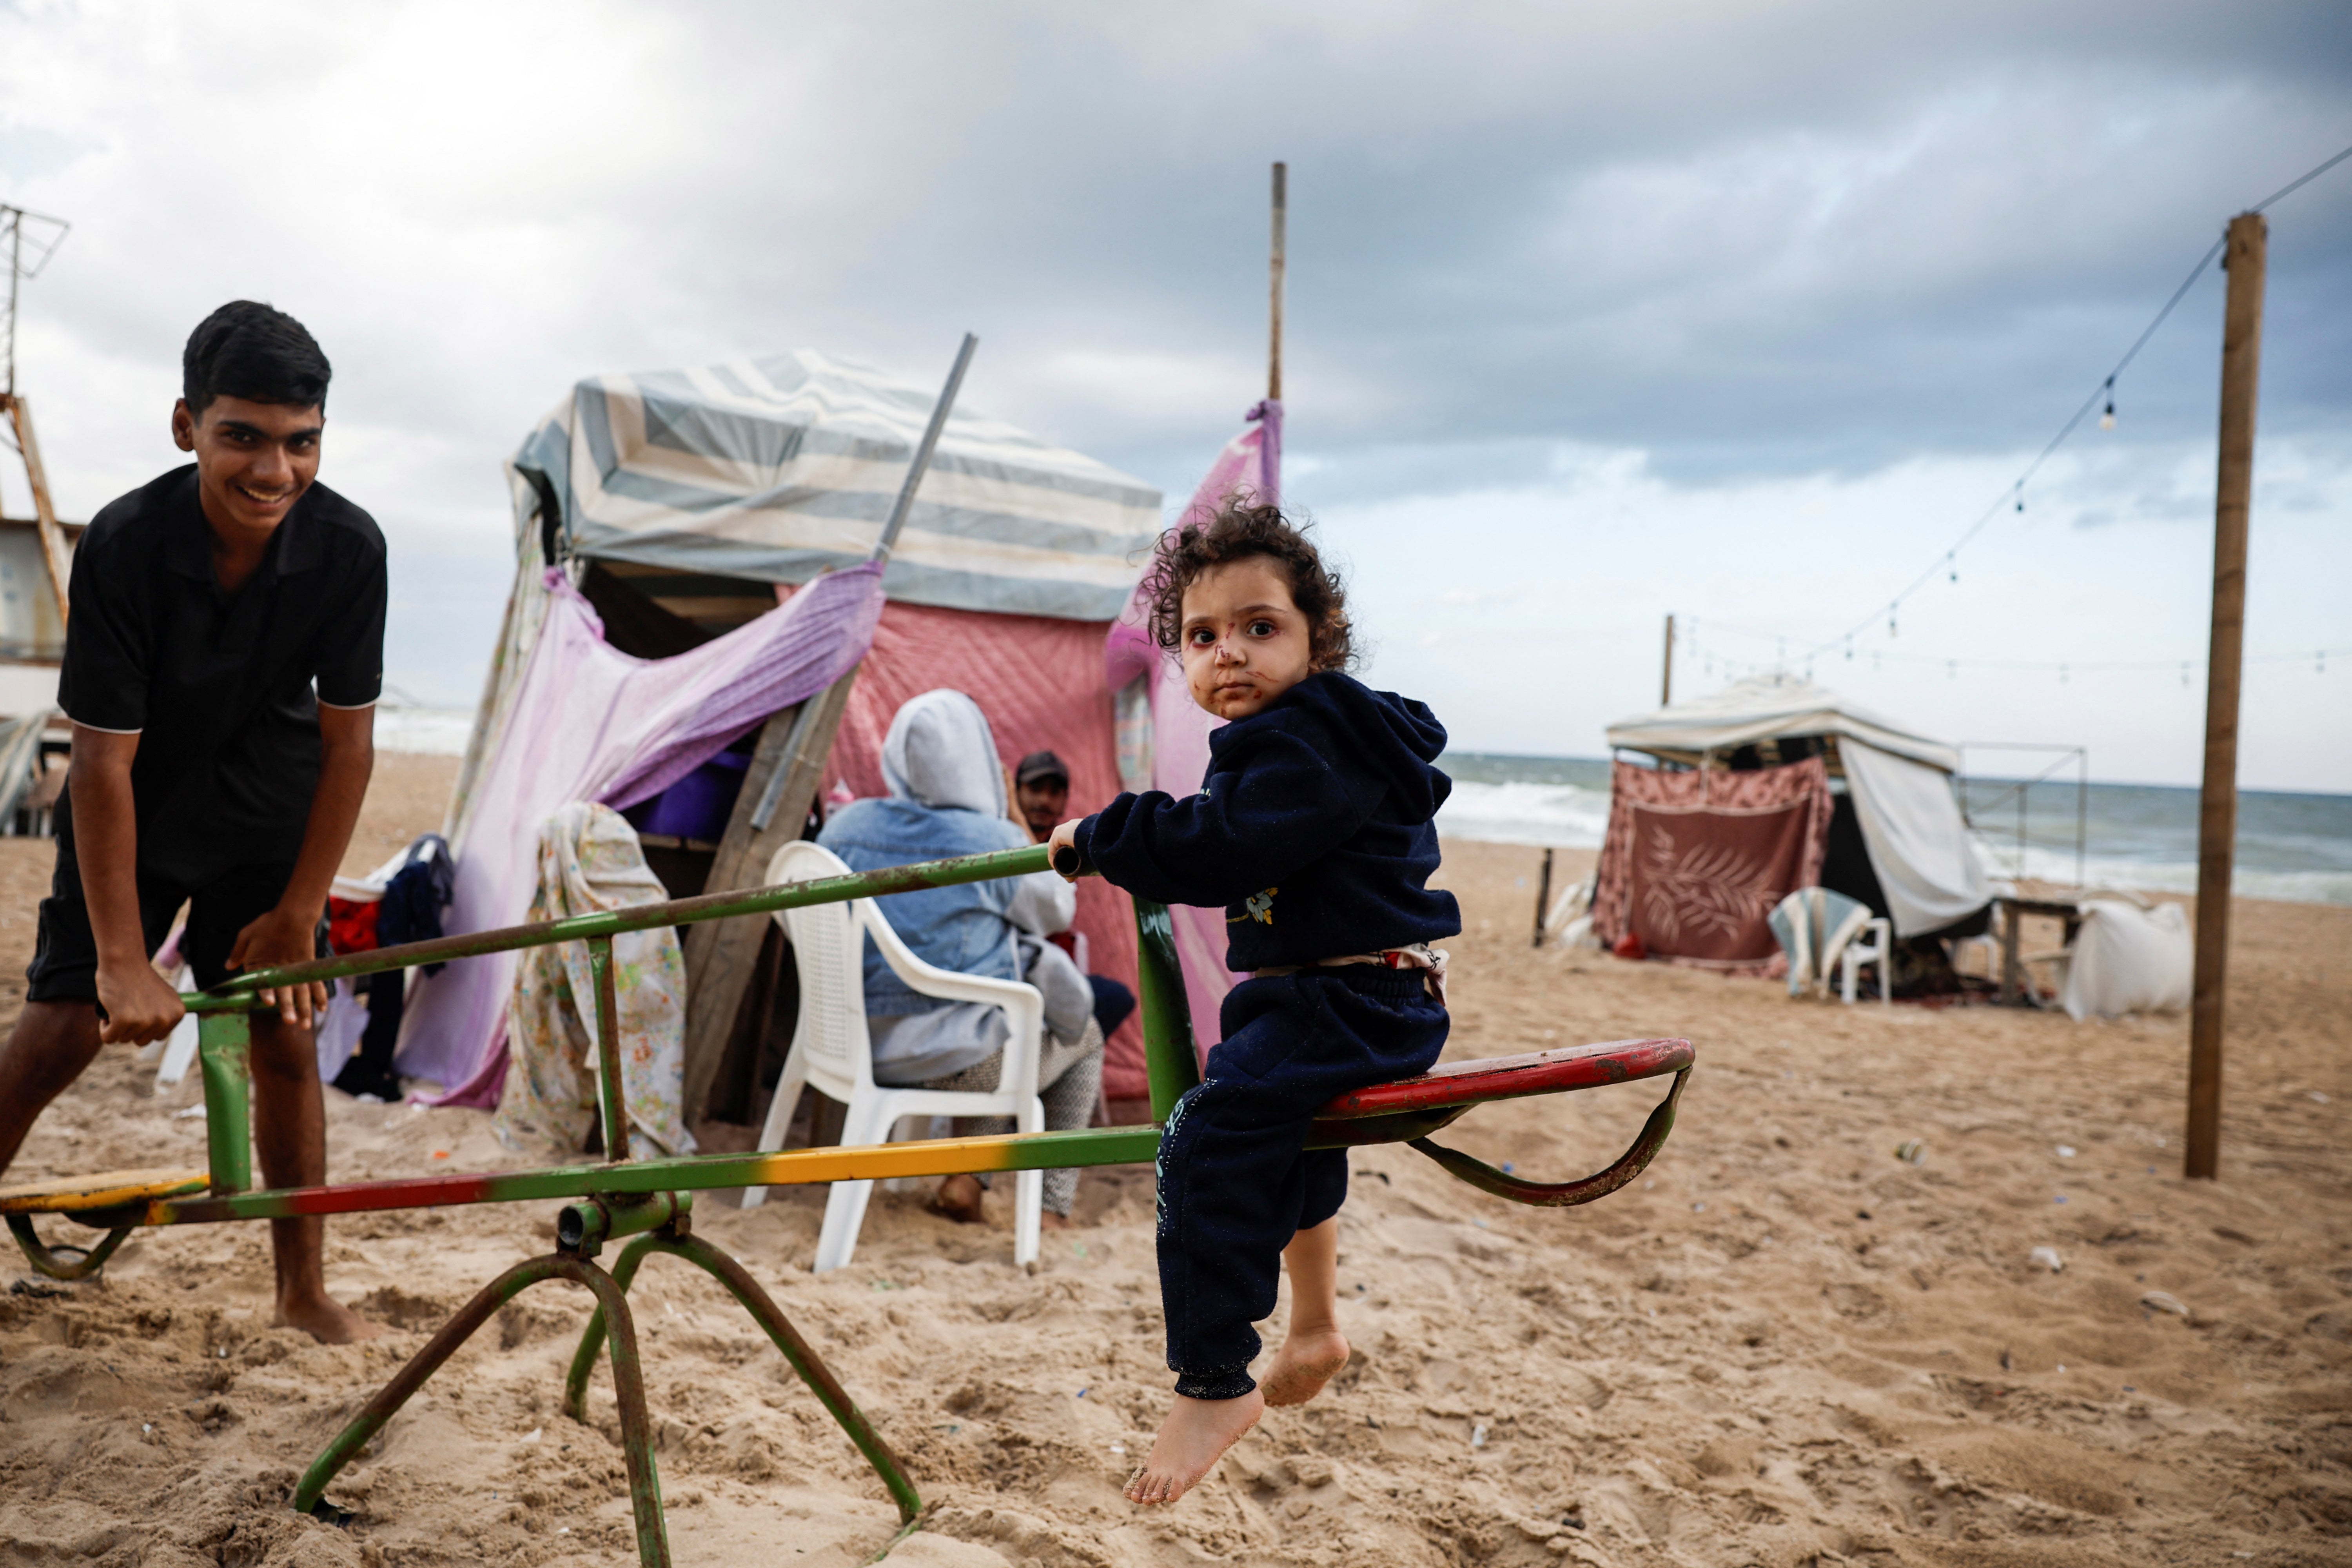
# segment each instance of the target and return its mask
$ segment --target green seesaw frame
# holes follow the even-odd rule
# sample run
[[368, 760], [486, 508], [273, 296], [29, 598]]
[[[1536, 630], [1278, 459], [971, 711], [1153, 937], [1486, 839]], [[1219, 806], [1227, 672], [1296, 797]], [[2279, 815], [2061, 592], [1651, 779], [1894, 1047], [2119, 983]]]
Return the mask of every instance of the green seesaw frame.
[[[342, 1523], [352, 1516], [325, 1499], [329, 1483], [443, 1363], [507, 1301], [538, 1282], [562, 1278], [588, 1287], [598, 1302], [566, 1377], [565, 1414], [584, 1421], [587, 1381], [608, 1341], [641, 1564], [666, 1568], [670, 1560], [636, 1338], [625, 1294], [643, 1261], [656, 1253], [682, 1258], [717, 1278], [753, 1318], [876, 1471], [901, 1515], [901, 1536], [915, 1528], [925, 1505], [897, 1457], [765, 1289], [736, 1258], [690, 1232], [692, 1193], [710, 1189], [1150, 1163], [1158, 1143], [1157, 1125], [913, 1142], [877, 1146], [631, 1160], [626, 1137], [607, 1132], [608, 1157], [599, 1164], [252, 1191], [248, 1084], [249, 1017], [260, 990], [573, 941], [586, 942], [594, 984], [599, 1092], [607, 1129], [626, 1127], [611, 940], [626, 932], [1027, 874], [1049, 868], [1043, 846], [673, 901], [436, 940], [253, 973], [183, 1001], [197, 1015], [209, 1160], [206, 1172], [132, 1171], [0, 1189], [0, 1212], [34, 1269], [61, 1280], [93, 1276], [125, 1238], [141, 1227], [549, 1199], [569, 1199], [557, 1213], [556, 1250], [509, 1268], [456, 1313], [311, 1463], [291, 1498], [294, 1509]], [[1686, 1039], [1659, 1038], [1604, 1043], [1442, 1067], [1423, 1077], [1357, 1089], [1322, 1108], [1308, 1137], [1309, 1148], [1405, 1142], [1482, 1191], [1538, 1207], [1579, 1205], [1618, 1190], [1646, 1168], [1668, 1135], [1696, 1052]], [[1576, 1183], [1534, 1184], [1428, 1141], [1478, 1103], [1664, 1076], [1674, 1083], [1630, 1148], [1608, 1169]], [[1199, 1065], [1167, 910], [1139, 899], [1140, 1012], [1155, 1123], [1199, 1080]], [[107, 1234], [89, 1248], [44, 1245], [32, 1220], [51, 1213]], [[595, 1261], [604, 1245], [630, 1238], [609, 1271]]]

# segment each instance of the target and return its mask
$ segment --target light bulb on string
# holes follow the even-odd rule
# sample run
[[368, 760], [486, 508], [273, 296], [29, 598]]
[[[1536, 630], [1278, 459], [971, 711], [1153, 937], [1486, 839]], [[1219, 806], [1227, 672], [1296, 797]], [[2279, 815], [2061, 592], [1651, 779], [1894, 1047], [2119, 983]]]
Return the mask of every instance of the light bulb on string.
[[1845, 641], [1845, 659], [1850, 662], [1853, 657], [1853, 640], [1850, 633]]
[[1896, 616], [1895, 606], [1890, 605], [1888, 624], [1888, 632], [1890, 638], [1898, 635]]
[[1950, 583], [1957, 584], [1958, 576], [1955, 557], [1948, 552], [1947, 564], [1948, 576]]
[[2114, 395], [2114, 378], [2111, 374], [2105, 384], [2106, 394], [2104, 409], [2099, 424], [2100, 430], [2112, 431], [2116, 426], [2116, 408]]

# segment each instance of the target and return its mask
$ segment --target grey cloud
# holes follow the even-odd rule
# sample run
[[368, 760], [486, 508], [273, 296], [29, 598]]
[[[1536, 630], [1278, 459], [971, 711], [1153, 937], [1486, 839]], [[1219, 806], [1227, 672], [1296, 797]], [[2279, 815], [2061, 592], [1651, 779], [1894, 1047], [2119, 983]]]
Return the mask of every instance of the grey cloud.
[[[310, 321], [340, 366], [334, 416], [389, 522], [423, 542], [465, 529], [504, 544], [499, 459], [578, 375], [819, 344], [933, 378], [966, 327], [983, 334], [971, 399], [1183, 493], [1263, 384], [1266, 160], [1291, 161], [1290, 397], [1297, 496], [1320, 507], [1542, 481], [1564, 447], [1633, 449], [1668, 483], [1875, 469], [1918, 456], [2031, 452], [2097, 379], [2231, 211], [2352, 138], [2352, 15], [2336, 3], [2112, 5], [1205, 5], [1167, 9], [940, 3], [850, 7], [407, 6], [328, 12], [260, 2], [153, 19], [148, 47], [126, 53], [110, 11], [0, 12], [0, 165], [18, 198], [77, 222], [68, 252], [28, 297], [52, 466], [85, 510], [166, 460], [159, 414], [186, 328], [223, 297], [267, 297]], [[2326, 434], [2352, 414], [2352, 164], [2274, 214], [2264, 432]], [[2116, 452], [2210, 441], [2220, 288], [2208, 278], [2124, 381]], [[269, 125], [270, 175], [248, 191], [203, 159], [237, 124]]]

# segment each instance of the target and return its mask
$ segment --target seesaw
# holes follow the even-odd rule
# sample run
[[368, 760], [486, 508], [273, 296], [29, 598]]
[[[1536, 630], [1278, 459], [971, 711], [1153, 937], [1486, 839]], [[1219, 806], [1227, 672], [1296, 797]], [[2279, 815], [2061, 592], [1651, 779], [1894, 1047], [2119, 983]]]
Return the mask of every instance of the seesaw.
[[[295, 1509], [342, 1523], [352, 1516], [325, 1499], [327, 1486], [432, 1374], [506, 1302], [534, 1284], [561, 1278], [587, 1287], [597, 1302], [566, 1377], [565, 1414], [584, 1421], [587, 1383], [599, 1355], [609, 1348], [641, 1564], [669, 1563], [654, 1445], [627, 1289], [648, 1256], [677, 1257], [716, 1277], [754, 1319], [877, 1474], [909, 1531], [925, 1506], [894, 1453], [767, 1292], [736, 1258], [691, 1232], [692, 1194], [702, 1190], [1150, 1163], [1160, 1136], [1156, 1125], [952, 1139], [858, 1147], [630, 1160], [627, 1137], [608, 1137], [609, 1158], [597, 1164], [252, 1191], [247, 1058], [256, 990], [574, 941], [587, 943], [594, 984], [599, 1093], [605, 1128], [625, 1127], [611, 939], [630, 931], [1033, 873], [1047, 868], [1047, 849], [1038, 847], [698, 898], [441, 939], [254, 973], [183, 1001], [199, 1016], [199, 1057], [207, 1120], [207, 1171], [139, 1170], [0, 1188], [0, 1212], [34, 1269], [62, 1280], [94, 1275], [126, 1237], [142, 1227], [556, 1199], [555, 1250], [506, 1270], [454, 1315], [312, 1462], [292, 1495]], [[1310, 1131], [1310, 1148], [1406, 1142], [1458, 1178], [1505, 1199], [1539, 1206], [1579, 1205], [1619, 1190], [1647, 1166], [1667, 1137], [1696, 1052], [1685, 1039], [1660, 1038], [1602, 1043], [1441, 1067], [1419, 1078], [1360, 1089], [1325, 1105]], [[1665, 1076], [1674, 1082], [1633, 1143], [1608, 1169], [1577, 1182], [1533, 1183], [1428, 1141], [1477, 1104]], [[1137, 899], [1141, 1015], [1153, 1116], [1160, 1121], [1200, 1074], [1168, 911]], [[89, 1248], [44, 1244], [32, 1219], [46, 1213], [107, 1233]], [[626, 1241], [609, 1271], [595, 1261], [605, 1244]]]

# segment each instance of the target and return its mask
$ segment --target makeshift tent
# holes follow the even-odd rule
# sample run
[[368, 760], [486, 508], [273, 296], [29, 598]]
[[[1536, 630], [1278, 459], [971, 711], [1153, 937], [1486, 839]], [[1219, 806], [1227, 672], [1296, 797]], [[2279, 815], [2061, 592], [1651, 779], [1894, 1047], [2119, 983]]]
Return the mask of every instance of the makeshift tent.
[[[1692, 770], [1687, 783], [1671, 786], [1724, 807], [1723, 783], [1757, 776], [1785, 775], [1809, 762], [1821, 767], [1826, 801], [1829, 778], [1843, 777], [1846, 793], [1831, 801], [1822, 852], [1791, 870], [1861, 900], [1892, 920], [1897, 937], [1958, 933], [1982, 920], [1991, 891], [1950, 785], [1960, 759], [1957, 746], [1873, 712], [1808, 681], [1767, 675], [1737, 682], [1717, 693], [1621, 721], [1606, 731], [1612, 749], [1646, 753], [1667, 764]], [[1621, 784], [1612, 796], [1609, 845], [1628, 857], [1643, 786]], [[1722, 899], [1721, 879], [1702, 875], [1685, 879], [1685, 899]], [[1628, 928], [1622, 918], [1611, 928], [1596, 894], [1595, 930], [1613, 942]], [[1633, 860], [1616, 866], [1620, 900], [1631, 884]], [[1652, 773], [1663, 783], [1677, 777], [1620, 763], [1619, 773]], [[1604, 849], [1601, 884], [1610, 884], [1611, 853]]]
[[[462, 883], [469, 861], [524, 855], [539, 805], [520, 736], [604, 731], [593, 710], [606, 684], [650, 680], [747, 635], [775, 642], [774, 623], [860, 579], [938, 395], [862, 364], [803, 351], [699, 369], [585, 379], [524, 441], [509, 467], [518, 524], [519, 574], [447, 825]], [[887, 602], [859, 628], [842, 602], [826, 608], [827, 662], [861, 663], [824, 778], [852, 794], [878, 794], [878, 741], [899, 700], [936, 686], [965, 689], [987, 710], [1006, 762], [1050, 747], [1072, 766], [1072, 810], [1098, 807], [1118, 788], [1110, 694], [1100, 666], [1101, 641], [1128, 599], [1160, 524], [1160, 494], [1142, 482], [958, 403], [879, 585]], [[467, 1007], [464, 1042], [443, 1053], [413, 1007], [400, 1066], [452, 1083], [488, 1076], [498, 1023]], [[1080, 889], [1078, 924], [1095, 970], [1133, 983], [1134, 926], [1124, 895], [1095, 880]], [[773, 697], [726, 733], [677, 743], [683, 713], [644, 721], [630, 744], [667, 758], [662, 784], [674, 782], [799, 697]], [[623, 653], [675, 657], [626, 660], [635, 673], [530, 677], [545, 627], [562, 622], [563, 667], [601, 672]], [[1144, 1093], [1139, 1040], [1131, 1023], [1115, 1038], [1107, 1073], [1114, 1093]], [[520, 881], [495, 901], [452, 911], [452, 930], [520, 920], [529, 886]], [[607, 804], [627, 805], [611, 775], [568, 762]], [[583, 628], [619, 650], [593, 658], [580, 642]]]

